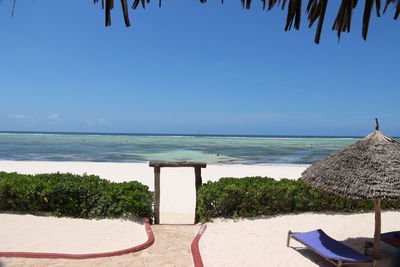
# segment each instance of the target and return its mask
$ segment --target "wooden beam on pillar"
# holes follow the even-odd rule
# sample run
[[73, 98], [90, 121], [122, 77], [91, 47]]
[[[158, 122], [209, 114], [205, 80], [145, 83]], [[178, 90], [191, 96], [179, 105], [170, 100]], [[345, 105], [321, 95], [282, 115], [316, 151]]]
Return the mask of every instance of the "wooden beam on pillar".
[[189, 162], [185, 161], [179, 162], [173, 162], [155, 161], [150, 161], [149, 164], [150, 167], [195, 167], [206, 168], [207, 164], [202, 162]]
[[154, 191], [155, 189], [154, 202], [155, 222], [153, 223], [158, 224], [160, 223], [160, 167], [154, 167]]
[[206, 168], [207, 164], [203, 162], [189, 162], [185, 161], [179, 162], [172, 162], [154, 161], [150, 161], [149, 166], [154, 168], [154, 223], [159, 225], [160, 221], [160, 173], [161, 167], [193, 167], [195, 170], [195, 178], [196, 198], [195, 223], [199, 222], [199, 219], [196, 213], [197, 207], [197, 192], [202, 185], [201, 168]]

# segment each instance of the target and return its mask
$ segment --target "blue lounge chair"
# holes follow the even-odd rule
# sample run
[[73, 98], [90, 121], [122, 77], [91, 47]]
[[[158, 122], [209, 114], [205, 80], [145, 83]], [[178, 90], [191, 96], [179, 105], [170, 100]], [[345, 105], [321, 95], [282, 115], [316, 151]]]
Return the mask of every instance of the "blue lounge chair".
[[381, 240], [394, 247], [400, 249], [400, 231], [395, 231], [393, 232], [389, 232], [381, 234]]
[[339, 267], [345, 264], [372, 263], [370, 264], [374, 267], [376, 266], [376, 262], [372, 259], [333, 239], [320, 229], [312, 231], [303, 233], [294, 233], [289, 230], [287, 241], [287, 246], [289, 247], [290, 238], [293, 238], [330, 262]]

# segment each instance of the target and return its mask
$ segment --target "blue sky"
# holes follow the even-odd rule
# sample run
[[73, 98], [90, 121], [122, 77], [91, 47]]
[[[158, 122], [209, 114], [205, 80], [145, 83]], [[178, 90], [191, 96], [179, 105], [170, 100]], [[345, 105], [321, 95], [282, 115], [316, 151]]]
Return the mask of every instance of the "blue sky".
[[126, 28], [121, 17], [120, 3], [116, 0], [116, 8], [112, 13], [112, 27], [104, 28], [104, 15], [100, 5], [93, 5], [92, 1], [17, 0], [15, 15], [11, 18], [11, 1], [0, 1], [0, 130], [39, 131], [89, 131], [94, 132], [247, 134], [332, 135], [365, 135], [374, 129], [374, 117], [380, 118], [382, 130], [389, 135], [400, 136], [400, 116], [398, 70], [400, 40], [399, 21], [394, 21], [392, 10], [380, 19], [373, 16], [367, 43], [361, 39], [362, 2], [354, 13], [351, 35], [344, 33], [339, 43], [331, 28], [337, 8], [337, 1], [330, 1], [320, 46], [313, 43], [315, 27], [308, 29], [304, 13], [300, 31], [283, 32], [286, 13], [278, 8], [269, 12], [262, 11], [261, 4], [255, 1], [252, 10], [241, 10], [240, 1], [227, 1], [223, 6], [216, 0], [201, 5], [197, 0], [164, 0], [161, 10], [155, 1], [145, 9], [130, 10], [132, 27]]

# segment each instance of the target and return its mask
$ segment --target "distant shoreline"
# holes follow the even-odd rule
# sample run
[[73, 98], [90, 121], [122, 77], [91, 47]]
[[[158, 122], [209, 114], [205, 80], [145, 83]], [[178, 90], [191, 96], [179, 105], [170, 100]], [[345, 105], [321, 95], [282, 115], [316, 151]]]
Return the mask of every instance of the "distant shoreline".
[[[68, 172], [82, 175], [83, 173], [96, 175], [114, 182], [134, 181], [139, 181], [153, 188], [154, 170], [150, 167], [148, 162], [138, 163], [100, 162], [64, 161], [28, 161], [0, 160], [0, 171], [11, 172], [26, 174], [52, 173], [59, 172], [64, 173]], [[223, 177], [246, 177], [255, 176], [270, 177], [278, 180], [282, 178], [295, 179], [299, 178], [304, 170], [311, 165], [307, 164], [259, 164], [255, 165], [235, 164], [208, 164], [202, 171], [203, 182], [212, 181], [216, 181]], [[166, 172], [174, 176], [179, 177], [187, 175], [194, 178], [193, 168], [163, 168], [162, 173]]]
[[4, 134], [29, 135], [78, 135], [101, 136], [140, 136], [173, 137], [211, 137], [234, 138], [275, 138], [314, 138], [345, 139], [359, 139], [363, 136], [335, 136], [313, 135], [260, 135], [238, 134], [200, 134], [164, 133], [118, 133], [96, 132], [63, 132], [41, 131], [0, 131], [0, 135]]
[[0, 136], [0, 160], [8, 160], [69, 161], [102, 162], [145, 162], [153, 160], [166, 161], [197, 161], [215, 164], [244, 164], [248, 165], [269, 164], [311, 164], [341, 149], [358, 141], [358, 138], [344, 137], [279, 136], [233, 135], [194, 135], [162, 134], [129, 134], [107, 133], [75, 133], [53, 132], [23, 132], [1, 131]]

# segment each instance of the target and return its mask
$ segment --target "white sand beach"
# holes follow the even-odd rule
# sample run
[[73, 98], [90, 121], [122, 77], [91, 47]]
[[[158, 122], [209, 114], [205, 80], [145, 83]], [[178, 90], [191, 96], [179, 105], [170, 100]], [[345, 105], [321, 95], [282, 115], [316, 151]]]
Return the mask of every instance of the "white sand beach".
[[[48, 173], [59, 172], [68, 172], [76, 174], [81, 174], [85, 173], [98, 175], [103, 178], [116, 182], [131, 181], [135, 180], [147, 185], [153, 190], [153, 168], [149, 167], [149, 163], [122, 163], [100, 162], [85, 162], [67, 161], [63, 162], [51, 161], [12, 161], [2, 160], [0, 163], [0, 171], [9, 172], [14, 172], [26, 174]], [[203, 182], [212, 181], [216, 181], [223, 177], [237, 177], [262, 176], [274, 178], [278, 180], [282, 178], [295, 179], [299, 178], [301, 174], [309, 165], [297, 164], [259, 164], [255, 165], [235, 164], [212, 164], [201, 170], [202, 174]], [[161, 176], [177, 176], [182, 177], [187, 175], [194, 178], [194, 171], [190, 168], [163, 168]], [[164, 170], [172, 170], [169, 172], [164, 173]]]
[[[334, 238], [341, 241], [362, 252], [365, 240], [372, 240], [374, 225], [373, 213], [346, 214], [336, 213], [305, 214], [285, 215], [236, 220], [217, 219], [210, 223], [200, 242], [200, 248], [205, 266], [332, 266], [324, 260], [310, 251], [296, 248], [303, 247], [295, 241], [291, 241], [292, 248], [286, 248], [287, 230], [300, 231], [308, 231], [320, 228]], [[122, 249], [144, 242], [146, 237], [142, 224], [116, 220], [90, 220], [44, 217], [25, 215], [0, 214], [2, 225], [0, 229], [0, 251], [16, 250], [79, 253], [101, 252]], [[71, 162], [0, 161], [0, 171], [24, 173], [28, 174], [58, 172], [63, 172], [96, 174], [103, 178], [118, 182], [136, 180], [149, 186], [153, 191], [153, 169], [146, 163], [117, 163]], [[193, 223], [194, 211], [194, 171], [190, 168], [162, 168], [161, 173], [161, 223]], [[268, 176], [278, 179], [285, 177], [296, 180], [307, 166], [303, 165], [210, 165], [202, 171], [203, 181], [215, 181], [222, 177]], [[399, 230], [400, 212], [382, 212], [382, 232]], [[388, 266], [387, 255], [396, 251], [383, 243], [383, 259], [378, 266]]]
[[0, 214], [0, 220], [1, 224], [0, 231], [0, 252], [40, 252], [63, 253], [75, 253], [80, 254], [106, 252], [121, 250], [139, 245], [147, 241], [147, 235], [145, 229], [144, 223], [136, 222], [128, 220], [114, 219], [89, 220], [83, 219], [50, 217], [27, 215], [5, 214]]
[[[286, 247], [286, 242], [288, 230], [300, 232], [321, 229], [333, 238], [344, 243], [354, 249], [363, 253], [365, 240], [372, 241], [374, 229], [374, 213], [345, 214], [341, 213], [306, 213], [294, 215], [281, 215], [269, 217], [262, 217], [247, 219], [241, 219], [236, 221], [229, 219], [217, 219], [208, 224], [207, 229], [200, 240], [200, 247], [205, 267], [218, 267], [222, 266], [229, 267], [272, 266], [276, 267], [281, 266], [325, 266], [329, 267], [333, 265], [317, 255], [293, 239], [289, 242], [291, 247]], [[399, 231], [400, 212], [392, 212], [388, 211], [382, 213], [382, 232]], [[399, 251], [387, 245], [382, 242], [382, 260], [378, 262], [379, 267], [389, 266], [389, 257]], [[372, 266], [363, 264], [350, 266]]]
[[[76, 174], [94, 174], [114, 182], [133, 181], [138, 181], [148, 186], [150, 190], [154, 190], [154, 177], [153, 168], [149, 167], [148, 163], [120, 163], [98, 162], [71, 162], [35, 161], [0, 161], [0, 171], [30, 174], [62, 172], [63, 173], [68, 172]], [[194, 222], [195, 197], [194, 172], [193, 168], [162, 168], [161, 173], [161, 189], [160, 222], [165, 224], [172, 223], [180, 223], [185, 224]], [[212, 181], [216, 181], [223, 177], [267, 176], [277, 179], [284, 178], [297, 179], [308, 166], [292, 164], [285, 165], [281, 164], [267, 165], [209, 165], [202, 170], [202, 174], [203, 182]]]

